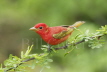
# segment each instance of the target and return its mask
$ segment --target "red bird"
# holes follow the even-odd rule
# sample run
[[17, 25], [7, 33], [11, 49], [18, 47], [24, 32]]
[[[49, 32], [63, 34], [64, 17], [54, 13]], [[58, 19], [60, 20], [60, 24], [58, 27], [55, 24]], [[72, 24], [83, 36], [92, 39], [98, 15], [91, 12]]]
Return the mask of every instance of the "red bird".
[[79, 21], [74, 24], [70, 26], [65, 26], [67, 25], [61, 26], [50, 27], [44, 23], [39, 23], [37, 24], [33, 27], [28, 30], [32, 30], [39, 34], [43, 40], [47, 43], [51, 45], [56, 45], [61, 43], [68, 39], [68, 38], [72, 33], [75, 27], [77, 27], [83, 24], [84, 23], [86, 22], [82, 21]]

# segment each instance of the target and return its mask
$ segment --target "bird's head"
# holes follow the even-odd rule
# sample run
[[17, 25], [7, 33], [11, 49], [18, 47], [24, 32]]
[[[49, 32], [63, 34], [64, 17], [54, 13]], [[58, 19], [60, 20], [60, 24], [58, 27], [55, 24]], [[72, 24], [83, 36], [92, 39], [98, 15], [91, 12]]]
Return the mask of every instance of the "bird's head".
[[48, 28], [50, 28], [44, 23], [39, 23], [37, 24], [33, 27], [28, 30], [32, 30], [38, 33], [39, 34], [43, 34], [48, 32]]

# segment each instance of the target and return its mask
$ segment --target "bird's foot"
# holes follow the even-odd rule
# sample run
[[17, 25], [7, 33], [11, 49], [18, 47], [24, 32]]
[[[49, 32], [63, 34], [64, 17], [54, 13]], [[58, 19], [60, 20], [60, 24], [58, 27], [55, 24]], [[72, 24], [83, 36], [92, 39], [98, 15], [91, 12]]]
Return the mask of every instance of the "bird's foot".
[[52, 49], [51, 50], [51, 45], [48, 45], [48, 52], [51, 53]]

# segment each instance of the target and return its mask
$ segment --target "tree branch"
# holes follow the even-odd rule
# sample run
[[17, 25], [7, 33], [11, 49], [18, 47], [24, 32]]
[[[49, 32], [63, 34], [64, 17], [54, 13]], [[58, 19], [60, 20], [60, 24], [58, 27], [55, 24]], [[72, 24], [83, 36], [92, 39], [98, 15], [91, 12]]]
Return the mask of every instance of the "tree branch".
[[[69, 44], [66, 45], [58, 48], [54, 48], [55, 50], [66, 49], [67, 49], [67, 47], [71, 45], [75, 46], [83, 42], [85, 42], [85, 38], [75, 43]], [[27, 62], [35, 59], [33, 56], [32, 58], [21, 61], [22, 62], [15, 67], [10, 68], [4, 71], [6, 72], [11, 70], [14, 69], [14, 70], [25, 62]], [[97, 38], [99, 39], [103, 36], [105, 35], [95, 35], [97, 36], [88, 37], [92, 39]], [[41, 57], [43, 54], [40, 54]]]
[[10, 68], [4, 71], [5, 72], [9, 71], [13, 69], [15, 70], [17, 67], [21, 65], [25, 62], [27, 62], [35, 59], [33, 56], [32, 58], [21, 61], [22, 62], [15, 67]]
[[[84, 42], [85, 42], [85, 38], [75, 43], [69, 44], [66, 45], [58, 48], [54, 48], [56, 49], [54, 50], [65, 49], [69, 46], [72, 45], [72, 46], [76, 46], [76, 45], [81, 43]], [[95, 35], [97, 36], [88, 37], [92, 39], [97, 38], [99, 39], [103, 36], [105, 35]]]

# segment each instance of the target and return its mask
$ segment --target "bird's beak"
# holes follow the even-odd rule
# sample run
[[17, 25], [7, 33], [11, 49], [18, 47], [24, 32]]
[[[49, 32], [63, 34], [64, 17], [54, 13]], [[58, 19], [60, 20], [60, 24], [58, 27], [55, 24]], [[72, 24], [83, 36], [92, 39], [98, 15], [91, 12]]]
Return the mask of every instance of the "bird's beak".
[[28, 30], [31, 30], [35, 31], [38, 30], [34, 27], [33, 27]]

